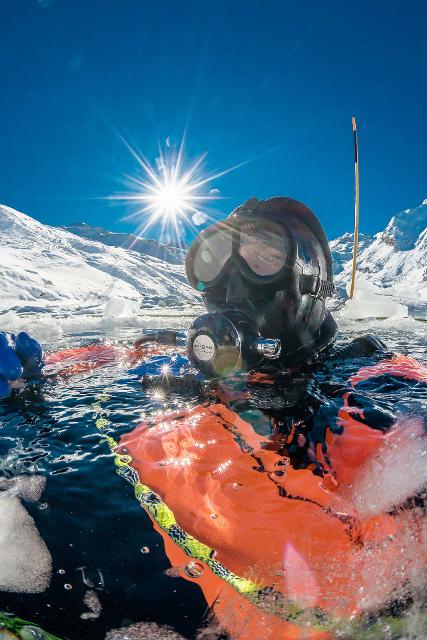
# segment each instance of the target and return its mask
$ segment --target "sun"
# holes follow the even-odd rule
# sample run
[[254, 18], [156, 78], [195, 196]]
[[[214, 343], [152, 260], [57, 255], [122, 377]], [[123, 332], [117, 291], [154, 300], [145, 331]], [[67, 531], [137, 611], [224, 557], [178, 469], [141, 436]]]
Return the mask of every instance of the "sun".
[[187, 219], [198, 212], [208, 200], [215, 199], [215, 197], [201, 189], [201, 185], [195, 179], [195, 173], [200, 164], [195, 165], [189, 170], [180, 174], [180, 157], [175, 161], [173, 153], [165, 154], [160, 155], [160, 169], [157, 176], [152, 168], [145, 163], [145, 172], [149, 180], [141, 181], [141, 192], [137, 200], [146, 203], [143, 211], [150, 214], [157, 220], [165, 219], [170, 221], [178, 218]]
[[158, 193], [152, 197], [154, 203], [158, 209], [160, 215], [168, 217], [173, 217], [188, 205], [185, 190], [181, 189], [178, 185], [173, 184], [171, 185], [166, 185], [161, 189], [159, 189]]
[[212, 183], [224, 175], [246, 163], [244, 162], [222, 171], [209, 175], [205, 172], [204, 163], [208, 153], [204, 153], [191, 163], [184, 158], [184, 135], [178, 147], [173, 146], [168, 137], [163, 149], [159, 144], [159, 154], [153, 165], [139, 152], [134, 149], [124, 138], [120, 136], [122, 141], [139, 164], [139, 174], [126, 176], [129, 192], [110, 196], [110, 200], [126, 201], [133, 209], [124, 219], [136, 220], [138, 224], [136, 233], [137, 237], [143, 236], [151, 227], [155, 227], [157, 237], [162, 241], [179, 246], [184, 246], [186, 232], [188, 228], [197, 234], [201, 225], [217, 220], [217, 212], [212, 207], [212, 201], [223, 199], [218, 188], [214, 188]]

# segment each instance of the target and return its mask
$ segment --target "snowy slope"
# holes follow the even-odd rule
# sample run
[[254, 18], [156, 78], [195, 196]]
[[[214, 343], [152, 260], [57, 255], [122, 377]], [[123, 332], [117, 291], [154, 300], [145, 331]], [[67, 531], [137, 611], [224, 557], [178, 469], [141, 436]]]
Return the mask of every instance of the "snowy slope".
[[146, 256], [155, 257], [172, 264], [182, 265], [185, 260], [186, 251], [177, 247], [173, 247], [156, 241], [151, 239], [139, 237], [129, 233], [119, 233], [110, 231], [100, 227], [94, 227], [85, 223], [78, 223], [61, 228], [67, 231], [84, 238], [101, 242], [106, 245], [130, 249]]
[[[334, 274], [338, 274], [344, 269], [344, 265], [350, 260], [352, 259], [353, 245], [353, 233], [347, 232], [338, 238], [329, 242], [332, 255]], [[358, 245], [360, 253], [372, 242], [373, 237], [367, 234], [359, 234], [359, 240]]]
[[139, 308], [161, 304], [179, 304], [197, 301], [197, 296], [187, 283], [182, 264], [173, 264], [152, 256], [82, 238], [62, 229], [44, 225], [28, 216], [4, 206], [0, 206], [0, 312], [11, 310], [22, 312], [36, 311], [58, 315], [66, 315], [71, 313], [124, 315], [135, 313]]
[[[362, 280], [386, 289], [393, 295], [404, 301], [411, 303], [427, 303], [427, 199], [420, 206], [400, 212], [391, 219], [385, 230], [371, 238], [363, 236], [359, 248], [358, 263], [358, 277]], [[345, 234], [339, 238], [330, 242], [334, 263], [335, 279], [336, 288], [342, 293], [351, 277], [352, 234]]]

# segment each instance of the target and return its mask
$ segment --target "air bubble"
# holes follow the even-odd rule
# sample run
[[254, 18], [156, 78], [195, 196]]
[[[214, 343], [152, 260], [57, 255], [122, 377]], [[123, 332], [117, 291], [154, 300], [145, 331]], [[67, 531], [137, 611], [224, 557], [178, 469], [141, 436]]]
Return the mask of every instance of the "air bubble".
[[141, 549], [141, 553], [146, 554], [148, 554], [150, 552], [150, 548], [147, 546], [143, 546]]
[[185, 572], [189, 577], [196, 578], [200, 577], [202, 575], [204, 568], [202, 564], [201, 563], [192, 561], [186, 565], [184, 570]]
[[65, 585], [64, 583], [64, 587], [66, 590], [70, 590], [72, 589], [72, 585], [68, 583], [66, 583]]
[[58, 572], [58, 574], [62, 575], [65, 574], [65, 570], [63, 569], [59, 569]]

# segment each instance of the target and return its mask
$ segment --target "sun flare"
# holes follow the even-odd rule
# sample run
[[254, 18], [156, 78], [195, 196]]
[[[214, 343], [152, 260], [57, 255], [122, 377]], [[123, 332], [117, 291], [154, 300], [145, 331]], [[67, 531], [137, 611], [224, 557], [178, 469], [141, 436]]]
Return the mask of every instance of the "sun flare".
[[212, 207], [212, 202], [223, 198], [218, 189], [213, 187], [212, 182], [246, 163], [242, 163], [211, 175], [206, 174], [203, 166], [207, 153], [203, 154], [191, 164], [184, 160], [184, 136], [178, 148], [173, 146], [168, 137], [164, 149], [160, 148], [154, 166], [140, 153], [135, 150], [122, 136], [122, 141], [137, 161], [142, 172], [138, 175], [127, 176], [127, 182], [130, 189], [127, 193], [112, 196], [108, 199], [128, 202], [132, 207], [132, 211], [124, 218], [136, 220], [138, 224], [136, 235], [141, 237], [152, 227], [156, 226], [156, 235], [160, 241], [181, 246], [186, 242], [184, 240], [187, 228], [198, 234], [199, 227], [215, 220], [218, 214]]

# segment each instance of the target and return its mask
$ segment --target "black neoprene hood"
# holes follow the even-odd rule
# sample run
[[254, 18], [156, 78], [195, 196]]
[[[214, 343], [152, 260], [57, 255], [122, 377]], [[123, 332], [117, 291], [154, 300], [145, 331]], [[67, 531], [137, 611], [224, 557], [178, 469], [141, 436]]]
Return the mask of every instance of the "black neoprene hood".
[[[332, 344], [336, 335], [336, 325], [325, 304], [326, 298], [333, 294], [333, 278], [331, 254], [325, 233], [318, 219], [306, 205], [289, 197], [274, 197], [266, 200], [251, 199], [235, 209], [225, 220], [202, 231], [192, 244], [187, 256], [186, 269], [189, 282], [201, 293], [208, 312], [194, 323], [190, 332], [190, 356], [192, 339], [205, 330], [209, 337], [209, 354], [203, 354], [202, 370], [212, 366], [218, 349], [228, 342], [236, 344], [240, 359], [235, 368], [268, 371], [316, 360], [319, 354]], [[254, 350], [247, 346], [261, 339], [280, 340], [280, 355], [271, 360], [250, 355]], [[231, 323], [236, 329], [237, 338], [218, 335]], [[212, 362], [206, 363], [206, 358], [212, 353]], [[203, 342], [200, 338], [196, 346]]]

